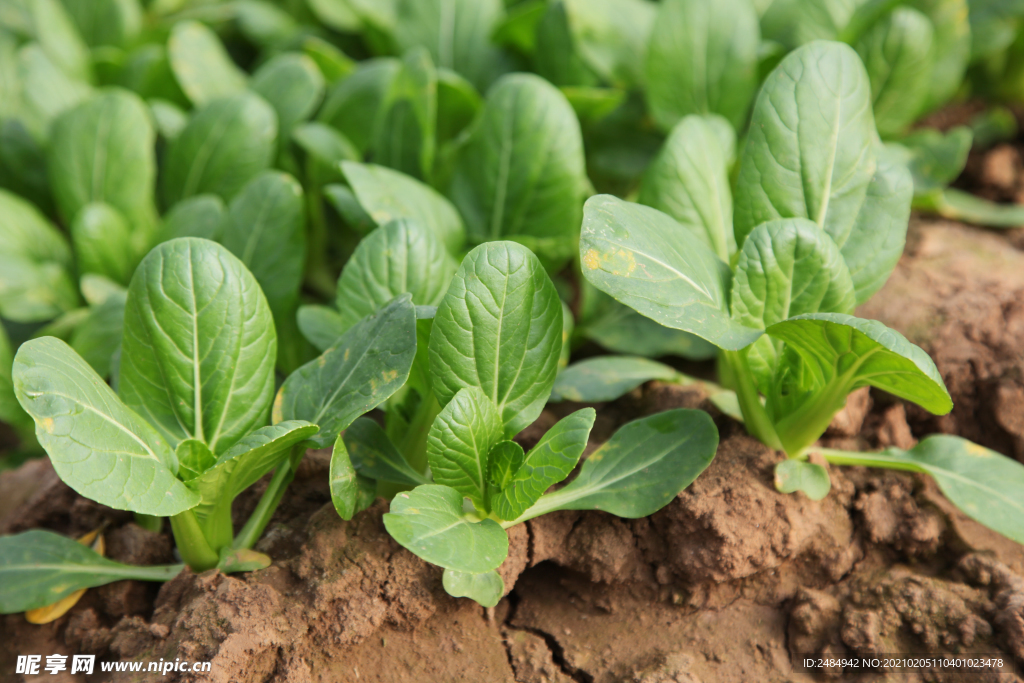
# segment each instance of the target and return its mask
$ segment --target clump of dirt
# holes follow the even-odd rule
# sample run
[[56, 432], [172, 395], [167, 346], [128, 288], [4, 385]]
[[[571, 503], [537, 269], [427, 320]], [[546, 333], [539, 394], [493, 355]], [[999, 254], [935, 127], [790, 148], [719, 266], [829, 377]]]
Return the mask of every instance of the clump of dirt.
[[[1024, 664], [1024, 549], [965, 519], [921, 476], [854, 469], [833, 471], [835, 493], [820, 503], [774, 491], [771, 472], [778, 456], [719, 416], [723, 438], [718, 457], [692, 487], [651, 518], [624, 521], [599, 512], [565, 512], [541, 518], [512, 530], [510, 559], [500, 569], [511, 592], [493, 611], [445, 595], [439, 571], [397, 546], [382, 526], [383, 500], [348, 523], [338, 518], [319, 482], [326, 479], [327, 460], [313, 456], [302, 469], [293, 492], [262, 544], [286, 550], [269, 569], [239, 576], [186, 572], [157, 590], [129, 581], [107, 587], [115, 596], [150, 589], [148, 604], [91, 591], [69, 614], [47, 627], [31, 626], [16, 614], [0, 621], [0, 670], [12, 670], [14, 655], [28, 651], [71, 654], [96, 653], [101, 659], [213, 661], [212, 674], [169, 674], [165, 680], [245, 683], [319, 681], [459, 681], [655, 683], [805, 679], [792, 663], [802, 654], [892, 652], [1002, 652]], [[167, 561], [169, 539], [123, 522], [109, 531], [112, 554], [139, 564]], [[653, 383], [603, 410], [612, 426], [630, 414], [701, 400], [691, 389]], [[67, 522], [60, 515], [41, 515], [57, 525]], [[28, 519], [24, 503], [13, 517]], [[133, 680], [125, 674], [111, 674], [109, 680]], [[304, 513], [320, 497], [315, 513]], [[869, 425], [877, 410], [862, 418]]]

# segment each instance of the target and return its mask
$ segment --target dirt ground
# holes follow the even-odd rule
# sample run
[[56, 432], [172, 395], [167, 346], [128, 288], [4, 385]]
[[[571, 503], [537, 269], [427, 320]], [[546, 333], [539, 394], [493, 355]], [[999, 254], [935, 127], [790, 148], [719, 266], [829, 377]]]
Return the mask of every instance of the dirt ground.
[[[887, 681], [878, 671], [802, 670], [803, 657], [896, 654], [991, 654], [1003, 657], [1005, 674], [973, 677], [972, 681], [1021, 681], [1024, 670], [1024, 548], [982, 527], [953, 508], [926, 476], [852, 468], [832, 471], [833, 491], [823, 502], [776, 492], [771, 478], [778, 455], [744, 434], [742, 427], [716, 411], [700, 390], [653, 382], [599, 409], [591, 450], [628, 420], [674, 407], [702, 407], [715, 414], [723, 442], [713, 465], [667, 507], [647, 519], [623, 520], [598, 512], [560, 512], [512, 529], [509, 558], [501, 569], [510, 593], [491, 611], [444, 594], [440, 572], [394, 544], [382, 526], [383, 500], [346, 524], [329, 504], [327, 452], [311, 452], [258, 549], [276, 559], [267, 570], [235, 576], [184, 573], [163, 587], [127, 581], [90, 591], [67, 615], [47, 626], [30, 626], [21, 615], [0, 616], [0, 672], [13, 672], [16, 654], [97, 654], [100, 660], [212, 660], [212, 674], [104, 674], [89, 681], [212, 681], [227, 683], [375, 682], [666, 683], [839, 680]], [[958, 434], [1024, 459], [1024, 237], [915, 217], [904, 257], [886, 288], [859, 311], [893, 326], [931, 353], [950, 389], [956, 406], [950, 416], [935, 418], [874, 390], [855, 393], [825, 438], [833, 447], [909, 446], [929, 432]], [[74, 535], [106, 523], [110, 557], [142, 565], [173, 561], [171, 537], [142, 530], [126, 515], [83, 500], [57, 479], [46, 459], [0, 475], [0, 535], [41, 526]], [[579, 406], [564, 404], [550, 407], [520, 439], [527, 448], [559, 417]], [[899, 675], [900, 682], [964, 680], [934, 670]], [[239, 513], [255, 504], [261, 484], [238, 500]], [[36, 680], [85, 681], [61, 673]]]

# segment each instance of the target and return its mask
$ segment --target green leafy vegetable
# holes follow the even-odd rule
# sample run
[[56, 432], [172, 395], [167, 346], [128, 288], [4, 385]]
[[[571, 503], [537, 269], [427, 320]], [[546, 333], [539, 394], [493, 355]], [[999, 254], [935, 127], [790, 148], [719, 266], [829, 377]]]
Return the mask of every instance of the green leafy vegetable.
[[277, 344], [268, 304], [254, 277], [236, 257], [218, 244], [188, 237], [161, 244], [142, 261], [131, 282], [126, 309], [119, 392], [126, 404], [153, 424], [171, 444], [190, 437], [204, 442], [218, 455], [266, 421], [274, 388], [273, 368]]
[[672, 129], [680, 119], [691, 114], [720, 114], [738, 129], [745, 121], [756, 90], [758, 48], [760, 37], [757, 14], [750, 0], [663, 0], [654, 19], [646, 65], [647, 97], [654, 118], [664, 130]]
[[162, 188], [165, 205], [170, 205], [199, 194], [215, 194], [228, 201], [250, 180], [269, 166], [273, 157], [278, 129], [275, 112], [261, 97], [247, 93], [214, 100], [197, 110], [181, 133], [169, 143], [162, 171]]
[[473, 520], [464, 514], [461, 493], [447, 486], [430, 484], [417, 487], [414, 491], [399, 493], [392, 502], [391, 511], [384, 516], [385, 527], [393, 538], [425, 560], [445, 568], [469, 574], [482, 574], [496, 569], [508, 554], [508, 537], [499, 524], [492, 519]]
[[[462, 388], [477, 387], [496, 405], [507, 435], [518, 433], [539, 415], [554, 383], [561, 344], [562, 310], [553, 285], [536, 257], [526, 248], [510, 242], [493, 242], [476, 247], [463, 261], [437, 311], [429, 344], [431, 372], [438, 401], [445, 406]], [[489, 340], [486, 344], [473, 343], [478, 336]]]
[[83, 495], [110, 507], [161, 516], [170, 516], [191, 508], [199, 502], [199, 497], [176, 479], [178, 464], [173, 450], [159, 433], [121, 400], [92, 369], [63, 342], [51, 337], [44, 337], [23, 344], [15, 358], [13, 372], [14, 385], [21, 405], [34, 418], [38, 441], [49, 453], [55, 469], [63, 481]]
[[429, 187], [409, 177], [386, 168], [343, 161], [342, 168], [360, 204], [378, 225], [383, 225], [395, 219], [404, 218], [414, 219], [432, 231], [452, 253], [458, 253], [465, 241], [465, 227], [456, 209], [445, 198]]
[[600, 194], [586, 202], [580, 248], [583, 271], [589, 281], [628, 306], [664, 325], [692, 333], [723, 348], [738, 349], [749, 345], [762, 333], [733, 321], [728, 311], [729, 267], [717, 257], [700, 237], [661, 212]]
[[154, 185], [156, 173], [154, 142], [155, 133], [145, 105], [135, 94], [111, 88], [66, 111], [54, 122], [48, 163], [55, 199], [66, 221], [74, 220], [81, 209], [92, 202], [105, 202], [122, 213], [133, 230], [151, 230], [155, 225]]
[[407, 294], [395, 299], [379, 311], [348, 330], [336, 343], [319, 357], [296, 370], [281, 387], [275, 400], [273, 422], [277, 424], [285, 420], [306, 420], [320, 426], [320, 432], [310, 440], [320, 448], [332, 446], [338, 435], [358, 417], [380, 404], [401, 387], [407, 380], [416, 349], [415, 310]]
[[206, 105], [216, 98], [240, 93], [245, 90], [247, 80], [245, 75], [230, 58], [216, 34], [199, 22], [187, 21], [175, 25], [168, 41], [168, 49], [171, 67], [178, 82], [185, 93], [196, 107]]
[[490, 91], [480, 116], [466, 145], [460, 150], [450, 189], [450, 196], [466, 220], [467, 233], [471, 241], [528, 238], [542, 240], [540, 250], [556, 260], [562, 255], [559, 247], [575, 233], [580, 221], [581, 203], [587, 191], [582, 140], [578, 122], [564, 95], [548, 83], [534, 75], [516, 74], [503, 77]]

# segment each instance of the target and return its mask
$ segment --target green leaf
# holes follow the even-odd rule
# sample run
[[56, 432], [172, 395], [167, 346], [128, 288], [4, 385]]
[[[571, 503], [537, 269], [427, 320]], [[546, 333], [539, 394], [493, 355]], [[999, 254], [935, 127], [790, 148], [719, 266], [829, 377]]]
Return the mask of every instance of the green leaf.
[[554, 383], [561, 346], [563, 315], [557, 292], [536, 256], [526, 248], [512, 242], [492, 242], [477, 247], [467, 255], [455, 276], [435, 316], [429, 344], [430, 367], [434, 390], [442, 406], [446, 405], [461, 388], [478, 387], [497, 407], [508, 436], [516, 434], [535, 420], [542, 410]]
[[18, 74], [23, 87], [23, 98], [25, 106], [25, 123], [36, 137], [46, 139], [51, 122], [60, 114], [85, 99], [93, 92], [88, 83], [69, 76], [53, 63], [43, 50], [36, 43], [29, 43], [18, 50]]
[[877, 168], [869, 184], [865, 201], [845, 242], [839, 243], [856, 291], [858, 305], [866, 301], [885, 284], [902, 254], [905, 245], [914, 188], [910, 171], [887, 151], [880, 148]]
[[138, 0], [62, 0], [63, 5], [83, 38], [90, 46], [124, 46], [136, 37], [141, 30], [142, 20], [142, 10]]
[[337, 286], [337, 306], [340, 313], [342, 329], [347, 329], [400, 294], [409, 293], [415, 306], [439, 306], [458, 265], [446, 250], [443, 242], [432, 232], [415, 220], [397, 219], [382, 225], [361, 241], [343, 270]]
[[472, 123], [483, 104], [481, 96], [470, 82], [452, 70], [442, 68], [437, 71], [437, 141], [439, 146], [454, 140]]
[[574, 469], [587, 445], [590, 432], [597, 416], [594, 408], [585, 408], [569, 415], [556, 423], [526, 455], [523, 461], [500, 491], [491, 493], [491, 507], [500, 519], [515, 520], [540, 499], [547, 489], [565, 479]]
[[276, 336], [267, 302], [255, 279], [235, 256], [218, 244], [190, 237], [163, 243], [151, 251], [137, 269], [129, 288], [120, 368], [119, 393], [129, 407], [146, 417], [172, 444], [191, 437], [205, 443], [218, 455], [265, 422], [273, 395]]
[[797, 315], [823, 312], [852, 313], [855, 305], [854, 289], [848, 270], [836, 244], [813, 223], [805, 219], [784, 219], [761, 224], [749, 235], [738, 258], [731, 295], [731, 308], [734, 316], [744, 325], [762, 329]]
[[655, 24], [658, 6], [649, 0], [564, 0], [566, 14], [575, 49], [584, 63], [606, 83], [625, 88], [638, 88], [644, 84], [644, 60]]
[[900, 334], [879, 322], [836, 313], [820, 313], [798, 316], [770, 326], [766, 332], [773, 338], [782, 341], [800, 354], [818, 386], [842, 379], [845, 389], [842, 399], [850, 392], [861, 386], [873, 386], [921, 406], [932, 413], [942, 415], [951, 411], [952, 401], [935, 364], [927, 354]]
[[6, 331], [0, 324], [0, 421], [12, 426], [19, 430], [27, 430], [31, 428], [32, 421], [28, 414], [20, 407], [15, 391], [12, 376], [12, 370], [14, 353]]
[[582, 202], [588, 190], [580, 126], [564, 95], [549, 83], [532, 74], [514, 74], [502, 78], [489, 92], [485, 105], [466, 145], [460, 149], [449, 193], [464, 217], [470, 241], [479, 242], [515, 237], [550, 238], [558, 241], [571, 240], [580, 224]]
[[926, 209], [949, 219], [994, 228], [1015, 228], [1024, 227], [1024, 207], [1014, 204], [999, 204], [956, 189], [949, 188], [939, 192], [931, 193], [914, 204], [919, 208]]
[[645, 358], [626, 356], [599, 356], [573, 364], [560, 373], [556, 380], [550, 401], [602, 402], [615, 400], [645, 383], [652, 380], [672, 381], [679, 377], [678, 371], [671, 367]]
[[564, 0], [552, 0], [538, 21], [535, 31], [536, 48], [533, 57], [534, 65], [538, 74], [557, 86], [597, 86], [600, 78], [586, 63], [576, 46], [569, 21], [568, 11]]
[[178, 238], [195, 237], [215, 241], [220, 241], [224, 228], [226, 209], [224, 202], [218, 195], [205, 194], [192, 197], [175, 204], [164, 217], [159, 241], [167, 241]]
[[427, 562], [464, 573], [481, 574], [494, 570], [504, 561], [508, 552], [508, 537], [504, 530], [492, 519], [477, 521], [463, 513], [463, 497], [459, 492], [446, 486], [434, 485], [423, 485], [409, 492], [398, 493], [391, 504], [391, 512], [384, 515], [383, 520], [388, 533], [400, 544]]
[[656, 16], [646, 63], [647, 100], [654, 119], [662, 129], [669, 130], [682, 118], [691, 114], [721, 114], [738, 130], [744, 124], [757, 87], [758, 46], [761, 40], [757, 14], [750, 0], [663, 0]]
[[353, 467], [358, 474], [371, 479], [414, 487], [418, 485], [431, 483], [428, 477], [412, 468], [405, 459], [397, 450], [382, 428], [370, 418], [359, 418], [344, 433], [344, 443]]
[[193, 439], [188, 439], [179, 443], [175, 450], [176, 458], [179, 464], [179, 478], [186, 484], [201, 475], [216, 464], [217, 458], [203, 442]]
[[31, 16], [35, 37], [51, 61], [69, 76], [79, 81], [88, 82], [92, 79], [92, 73], [89, 50], [64, 7], [59, 0], [31, 0], [26, 3]]
[[490, 38], [492, 30], [505, 14], [501, 0], [396, 0], [395, 11], [394, 38], [399, 51], [403, 52], [415, 46], [425, 46], [430, 50], [432, 59], [437, 66], [454, 70], [464, 76], [480, 90], [484, 90], [502, 73], [509, 70], [510, 66], [502, 52], [492, 44]]
[[188, 114], [176, 104], [161, 99], [152, 99], [148, 102], [157, 134], [165, 140], [171, 140], [177, 137], [186, 126], [188, 122]]
[[403, 295], [350, 329], [330, 348], [318, 358], [302, 366], [286, 379], [275, 400], [273, 421], [304, 419], [320, 426], [321, 432], [312, 440], [318, 448], [330, 447], [339, 434], [357, 418], [385, 401], [407, 381], [416, 350], [415, 310], [408, 295]]
[[623, 201], [608, 195], [597, 195], [586, 202], [580, 246], [583, 274], [590, 283], [636, 311], [666, 326], [692, 333], [722, 348], [733, 350], [747, 346], [761, 335], [760, 331], [742, 326], [728, 315], [728, 299], [731, 271], [694, 233], [655, 209]]
[[307, 36], [302, 44], [302, 51], [315, 62], [328, 83], [334, 83], [347, 77], [356, 69], [357, 63], [346, 55], [343, 51], [333, 44], [316, 36]]
[[459, 253], [465, 242], [465, 228], [459, 213], [449, 201], [428, 186], [404, 174], [379, 166], [359, 164], [354, 162], [342, 162], [343, 171], [360, 204], [379, 226], [400, 218], [414, 219], [431, 230], [445, 245], [451, 253]]
[[774, 483], [777, 490], [786, 494], [801, 491], [810, 499], [816, 501], [821, 500], [827, 496], [831, 487], [830, 477], [828, 471], [820, 465], [789, 458], [777, 464], [774, 473]]
[[915, 194], [923, 194], [932, 190], [944, 188], [957, 179], [964, 169], [974, 138], [971, 128], [966, 126], [958, 126], [944, 133], [933, 128], [924, 128], [914, 131], [899, 141], [897, 147], [905, 149], [906, 161], [913, 176]]
[[168, 581], [183, 570], [183, 565], [138, 567], [123, 564], [104, 558], [92, 549], [73, 540], [48, 531], [34, 530], [12, 536], [0, 537], [0, 613], [11, 614], [50, 605], [80, 589], [99, 586], [127, 579], [150, 581]]
[[508, 485], [525, 460], [526, 454], [522, 447], [516, 441], [506, 440], [495, 444], [487, 455], [488, 466], [487, 473], [487, 482], [494, 488], [494, 492], [499, 492]]
[[588, 86], [563, 86], [559, 89], [566, 97], [581, 123], [584, 127], [598, 123], [610, 115], [626, 101], [627, 95], [626, 91], [614, 88], [607, 88]]
[[335, 344], [347, 328], [339, 314], [333, 309], [326, 306], [316, 305], [304, 305], [299, 307], [297, 315], [298, 326], [304, 337], [321, 353]]
[[759, 223], [780, 218], [803, 217], [818, 223], [842, 248], [865, 201], [875, 168], [873, 152], [877, 137], [871, 111], [870, 82], [857, 54], [847, 45], [829, 42], [815, 42], [791, 52], [769, 76], [756, 100], [749, 136], [741, 157], [735, 193], [735, 235], [739, 246]]
[[284, 173], [268, 171], [252, 179], [231, 202], [224, 226], [222, 244], [239, 258], [256, 279], [262, 289], [279, 328], [283, 325], [285, 317], [294, 317], [303, 276], [306, 257], [305, 207], [302, 187], [295, 179]]
[[304, 337], [321, 353], [335, 344], [346, 329], [340, 315], [333, 308], [319, 305], [304, 305], [299, 307], [297, 315], [297, 324]]
[[35, 207], [16, 195], [0, 189], [0, 317], [17, 322], [44, 322], [78, 306], [77, 289], [71, 275], [71, 251], [64, 237]]
[[438, 83], [437, 72], [425, 47], [416, 47], [409, 50], [403, 58], [401, 68], [390, 82], [381, 107], [381, 115], [377, 122], [373, 147], [373, 155], [376, 162], [420, 179], [431, 179], [437, 144], [436, 138], [438, 95]]
[[66, 222], [72, 221], [83, 207], [94, 202], [105, 202], [123, 214], [134, 231], [152, 229], [156, 222], [154, 187], [156, 177], [155, 134], [145, 103], [134, 94], [118, 89], [104, 91], [65, 112], [54, 122], [48, 158], [48, 164], [55, 200]]
[[313, 115], [323, 98], [325, 87], [323, 76], [313, 60], [305, 55], [293, 53], [284, 53], [269, 60], [254, 73], [251, 83], [251, 88], [273, 106], [277, 114], [280, 140], [287, 142], [293, 130], [301, 123], [307, 120]]
[[337, 512], [341, 518], [348, 521], [357, 513], [361, 477], [354, 469], [344, 442], [343, 433], [338, 435], [333, 448], [330, 465], [329, 480], [332, 501]]
[[103, 276], [94, 274], [87, 273], [82, 276], [80, 280], [80, 286], [83, 297], [90, 306], [98, 306], [102, 304], [110, 297], [117, 294], [127, 294], [127, 288], [122, 286]]
[[852, 19], [858, 6], [863, 3], [859, 0], [816, 0], [812, 2], [805, 0], [775, 0], [762, 10], [761, 26], [764, 37], [783, 44], [789, 50], [816, 40], [836, 40]]
[[71, 226], [71, 235], [77, 260], [78, 272], [102, 275], [121, 285], [127, 285], [138, 262], [137, 249], [133, 244], [131, 229], [123, 215], [116, 209], [106, 203], [93, 203], [85, 206], [79, 212]]
[[912, 0], [908, 5], [926, 14], [934, 27], [933, 45], [937, 46], [933, 56], [933, 67], [929, 76], [928, 98], [925, 103], [925, 110], [933, 110], [944, 104], [954, 96], [962, 84], [971, 54], [971, 29], [968, 17], [970, 10], [968, 0]]
[[306, 154], [308, 183], [315, 185], [323, 185], [329, 182], [337, 182], [343, 180], [339, 164], [344, 161], [358, 161], [362, 155], [342, 133], [322, 123], [314, 122], [297, 126], [292, 133], [292, 139]]
[[174, 25], [168, 41], [168, 50], [171, 67], [176, 78], [182, 89], [195, 106], [200, 107], [218, 98], [240, 94], [247, 86], [247, 75], [234, 64], [217, 35], [210, 29], [195, 21], [184, 21]]
[[600, 299], [593, 315], [584, 314], [579, 333], [585, 338], [595, 342], [610, 352], [655, 358], [667, 355], [674, 355], [695, 360], [705, 360], [717, 355], [717, 348], [700, 337], [678, 330], [666, 327], [622, 304], [590, 285], [589, 281], [584, 280], [584, 290], [588, 289]]
[[[853, 283], [840, 251], [831, 238], [813, 223], [805, 219], [784, 219], [761, 224], [748, 237], [739, 255], [731, 291], [731, 308], [734, 319], [747, 327], [763, 329], [797, 315], [823, 312], [852, 313], [856, 303]], [[767, 393], [782, 345], [766, 336], [758, 339], [746, 352], [751, 370], [762, 393]]]
[[150, 43], [137, 47], [129, 53], [118, 79], [120, 85], [133, 91], [145, 99], [150, 100], [156, 98], [172, 104], [180, 108], [190, 107], [189, 99], [182, 90], [172, 70], [167, 51], [164, 46]]
[[928, 18], [919, 11], [906, 7], [897, 7], [894, 11], [865, 33], [855, 46], [863, 61], [871, 82], [874, 116], [879, 133], [886, 137], [898, 134], [917, 118], [922, 111], [929, 95], [930, 80], [937, 46], [933, 49], [934, 29]]
[[109, 295], [101, 304], [90, 307], [88, 316], [75, 326], [68, 341], [69, 345], [102, 377], [110, 376], [113, 364], [113, 356], [120, 350], [126, 301], [126, 293], [122, 290]]
[[570, 484], [555, 492], [545, 495], [517, 521], [523, 521], [554, 510], [602, 510], [620, 517], [637, 518], [648, 516], [667, 504], [710, 464], [718, 445], [718, 432], [708, 414], [699, 410], [674, 409], [629, 423], [617, 431], [612, 438], [587, 458], [579, 474]]
[[201, 194], [215, 194], [228, 201], [251, 179], [270, 166], [274, 154], [277, 125], [274, 110], [261, 98], [252, 94], [243, 94], [215, 100], [198, 110], [178, 137], [169, 142], [162, 172], [163, 199], [167, 205]]
[[12, 375], [19, 402], [35, 421], [37, 438], [49, 455], [56, 471], [62, 480], [82, 495], [110, 507], [158, 516], [170, 516], [194, 507], [200, 499], [176, 478], [177, 463], [172, 449], [155, 429], [122, 402], [99, 376], [63, 342], [49, 336], [24, 343], [16, 356]]
[[231, 522], [231, 505], [238, 495], [276, 467], [288, 457], [293, 447], [313, 437], [318, 431], [318, 426], [299, 420], [294, 420], [260, 428], [248, 434], [220, 455], [215, 464], [186, 483], [188, 487], [199, 494], [201, 502], [193, 511], [197, 520], [203, 528], [204, 535], [216, 551], [231, 544], [233, 533]]
[[736, 250], [732, 221], [732, 193], [730, 188], [728, 151], [719, 140], [717, 131], [726, 128], [726, 135], [734, 140], [735, 135], [724, 120], [718, 117], [705, 117], [689, 115], [683, 118], [672, 130], [666, 143], [645, 172], [637, 201], [667, 214], [692, 231], [724, 261], [728, 261]]
[[388, 90], [401, 69], [401, 61], [394, 58], [377, 58], [361, 62], [352, 74], [337, 82], [327, 93], [324, 104], [317, 116], [317, 120], [337, 129], [363, 153], [370, 151], [375, 141], [376, 128]]
[[458, 391], [436, 417], [428, 432], [426, 450], [434, 482], [453, 488], [463, 496], [469, 498], [480, 511], [488, 512], [488, 456], [492, 448], [503, 438], [503, 426], [500, 413], [491, 399], [478, 387], [467, 387]]
[[484, 607], [494, 607], [499, 602], [505, 591], [504, 583], [500, 575], [495, 571], [486, 572], [477, 574], [462, 572], [451, 569], [445, 569], [443, 575], [443, 586], [448, 594], [454, 597], [468, 597]]

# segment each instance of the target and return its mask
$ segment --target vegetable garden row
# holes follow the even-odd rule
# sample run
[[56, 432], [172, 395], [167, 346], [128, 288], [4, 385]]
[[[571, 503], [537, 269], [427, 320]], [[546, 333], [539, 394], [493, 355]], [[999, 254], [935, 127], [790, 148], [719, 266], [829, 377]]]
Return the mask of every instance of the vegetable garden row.
[[[60, 620], [87, 589], [129, 579], [160, 582], [216, 568], [226, 574], [264, 570], [279, 558], [253, 549], [271, 526], [309, 450], [329, 449], [329, 496], [339, 518], [350, 521], [384, 498], [383, 527], [398, 545], [442, 570], [443, 590], [491, 609], [513, 590], [501, 573], [515, 528], [561, 511], [597, 511], [628, 519], [646, 518], [670, 504], [713, 463], [722, 425], [732, 423], [780, 455], [773, 471], [776, 491], [818, 502], [830, 495], [839, 467], [858, 466], [925, 474], [963, 515], [1024, 545], [1024, 464], [954, 434], [923, 434], [905, 449], [843, 450], [819, 442], [852, 395], [865, 389], [940, 416], [954, 409], [943, 375], [927, 352], [884, 323], [854, 313], [886, 284], [904, 252], [912, 211], [994, 228], [1024, 226], [1024, 207], [993, 203], [955, 187], [971, 152], [1017, 136], [1012, 106], [1024, 100], [1024, 4], [994, 0], [131, 0], [4, 0], [0, 12], [0, 418], [7, 428], [0, 466], [7, 471], [46, 455], [60, 479], [85, 499], [134, 515], [135, 524], [156, 534], [169, 528], [180, 564], [138, 566], [104, 557], [103, 545], [38, 528], [0, 537], [0, 611]], [[707, 402], [635, 418], [587, 449], [600, 411], [653, 380], [705, 391]], [[964, 101], [985, 103], [965, 124], [938, 130], [919, 121]], [[573, 404], [537, 438], [522, 435], [552, 405]], [[259, 481], [259, 495], [241, 519], [236, 500]]]

